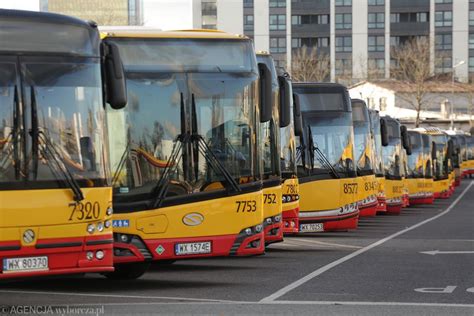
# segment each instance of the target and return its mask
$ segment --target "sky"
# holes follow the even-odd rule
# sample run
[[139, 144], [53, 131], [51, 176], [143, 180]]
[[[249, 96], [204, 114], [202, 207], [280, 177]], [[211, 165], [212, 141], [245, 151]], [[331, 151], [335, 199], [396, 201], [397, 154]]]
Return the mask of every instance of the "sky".
[[7, 9], [32, 10], [37, 11], [39, 10], [39, 0], [0, 0], [0, 8]]

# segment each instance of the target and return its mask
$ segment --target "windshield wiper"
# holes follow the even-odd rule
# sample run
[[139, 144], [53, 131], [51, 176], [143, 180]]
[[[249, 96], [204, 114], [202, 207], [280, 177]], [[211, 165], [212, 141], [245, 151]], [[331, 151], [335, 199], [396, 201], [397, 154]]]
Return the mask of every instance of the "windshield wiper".
[[186, 120], [185, 114], [183, 93], [180, 93], [180, 117], [181, 133], [176, 138], [174, 142], [172, 150], [168, 159], [165, 167], [156, 185], [152, 191], [152, 195], [156, 195], [156, 197], [151, 201], [150, 206], [151, 208], [155, 209], [160, 207], [168, 191], [170, 180], [171, 175], [177, 167], [180, 161], [178, 157], [179, 152], [182, 150], [185, 143], [189, 143], [190, 136], [186, 132]]
[[326, 170], [336, 178], [340, 178], [339, 174], [338, 173], [324, 154], [319, 148], [318, 146], [315, 146], [314, 142], [310, 125], [308, 125], [308, 135], [310, 143], [309, 146], [310, 146], [311, 162], [311, 170], [315, 169], [314, 168], [314, 153], [315, 151], [317, 155], [317, 159], [325, 169]]
[[[30, 133], [32, 140], [32, 144], [33, 172], [33, 176], [35, 180], [37, 179], [38, 163], [38, 152], [40, 148], [39, 141], [43, 143], [41, 147], [43, 153], [47, 159], [52, 172], [59, 180], [60, 178], [56, 171], [58, 170], [63, 176], [70, 189], [73, 191], [74, 199], [77, 202], [84, 200], [84, 195], [78, 183], [72, 174], [65, 165], [62, 156], [54, 145], [44, 133], [45, 132], [39, 130], [38, 123], [36, 97], [34, 87], [31, 85], [31, 111], [32, 123], [31, 121], [32, 129]], [[53, 172], [52, 164], [51, 166], [48, 161], [52, 161], [56, 164], [57, 170]]]
[[203, 155], [209, 165], [213, 170], [222, 174], [227, 182], [231, 187], [234, 192], [240, 192], [241, 190], [238, 184], [231, 174], [229, 173], [215, 155], [212, 150], [201, 135], [197, 132], [197, 123], [196, 106], [195, 99], [193, 94], [191, 99], [192, 103], [192, 129], [191, 140], [193, 143], [193, 147]]

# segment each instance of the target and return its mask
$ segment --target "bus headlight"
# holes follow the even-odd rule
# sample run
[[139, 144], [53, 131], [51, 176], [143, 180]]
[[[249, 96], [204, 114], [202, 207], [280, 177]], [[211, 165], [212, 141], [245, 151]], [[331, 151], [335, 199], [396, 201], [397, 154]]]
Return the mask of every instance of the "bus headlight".
[[250, 228], [246, 228], [245, 231], [246, 234], [250, 236], [251, 234], [252, 236], [252, 229]]
[[92, 260], [94, 256], [93, 252], [92, 251], [88, 251], [86, 254], [86, 258], [89, 260]]
[[106, 214], [109, 216], [113, 214], [113, 208], [112, 207], [108, 207], [106, 211]]
[[277, 223], [281, 221], [281, 215], [276, 215], [274, 218], [275, 222], [277, 222]]
[[266, 218], [266, 223], [270, 225], [271, 223], [272, 225], [272, 220], [269, 216], [269, 218]]
[[104, 224], [105, 228], [109, 228], [111, 226], [111, 222], [112, 221], [108, 220], [107, 221], [106, 220]]
[[89, 224], [87, 227], [87, 232], [91, 234], [93, 234], [95, 230], [95, 228], [94, 224]]
[[259, 233], [263, 230], [263, 226], [260, 224], [259, 224], [255, 226], [255, 230], [258, 234]]
[[120, 239], [123, 243], [127, 243], [128, 241], [128, 236], [123, 234], [124, 235], [120, 235]]
[[104, 224], [101, 222], [99, 222], [96, 227], [97, 227], [97, 231], [100, 232], [102, 232], [104, 229]]
[[96, 253], [96, 258], [100, 260], [101, 260], [103, 259], [105, 255], [103, 251], [102, 250], [98, 250]]

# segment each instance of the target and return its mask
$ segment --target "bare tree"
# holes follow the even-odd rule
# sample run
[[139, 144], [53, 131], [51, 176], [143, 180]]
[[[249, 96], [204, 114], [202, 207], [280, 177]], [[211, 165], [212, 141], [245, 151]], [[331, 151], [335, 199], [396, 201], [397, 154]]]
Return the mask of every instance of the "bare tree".
[[[430, 79], [433, 79], [430, 64], [430, 45], [429, 40], [422, 38], [415, 38], [400, 46], [393, 48], [391, 52], [391, 56], [393, 63], [390, 71], [391, 77], [398, 80], [403, 89], [404, 93], [400, 93], [400, 97], [413, 107], [416, 112], [416, 119], [415, 124], [417, 128], [420, 123], [420, 112], [424, 110], [429, 102], [428, 97]], [[434, 60], [435, 66], [440, 61], [438, 57]]]
[[291, 77], [294, 82], [320, 82], [329, 80], [330, 74], [330, 58], [328, 54], [314, 47], [309, 47], [303, 46], [295, 51], [292, 56], [291, 71]]

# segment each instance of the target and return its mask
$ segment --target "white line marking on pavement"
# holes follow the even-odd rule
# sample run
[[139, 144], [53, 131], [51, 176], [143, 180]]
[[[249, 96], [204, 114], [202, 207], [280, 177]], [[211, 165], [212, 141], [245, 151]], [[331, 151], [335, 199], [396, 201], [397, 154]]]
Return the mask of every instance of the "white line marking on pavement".
[[[474, 304], [461, 304], [439, 303], [433, 303], [411, 302], [379, 302], [357, 301], [285, 301], [275, 301], [269, 302], [269, 304], [296, 305], [348, 305], [371, 306], [420, 306], [443, 307], [463, 307], [474, 308]], [[264, 301], [262, 304], [266, 304]]]
[[336, 243], [325, 242], [314, 240], [296, 238], [292, 238], [288, 240], [290, 241], [288, 242], [295, 241], [299, 241], [305, 243], [312, 243], [328, 247], [332, 246], [346, 248], [356, 249], [360, 249], [363, 247], [359, 246], [348, 245]]
[[424, 251], [419, 253], [424, 254], [431, 255], [446, 254], [474, 254], [474, 251], [446, 251], [434, 250], [432, 251]]
[[88, 293], [66, 292], [61, 292], [39, 291], [27, 291], [5, 290], [0, 290], [0, 293], [36, 294], [41, 295], [53, 295], [76, 296], [95, 297], [118, 298], [144, 299], [151, 299], [174, 300], [204, 302], [232, 303], [237, 301], [232, 301], [212, 299], [192, 298], [177, 297], [155, 296], [126, 295], [121, 295], [94, 293]]
[[162, 305], [177, 305], [181, 306], [186, 305], [190, 305], [194, 306], [201, 305], [259, 305], [328, 305], [343, 306], [341, 305], [350, 306], [394, 306], [435, 307], [451, 307], [474, 308], [474, 304], [467, 304], [437, 303], [411, 302], [380, 302], [358, 301], [277, 301], [267, 302], [231, 301], [214, 302], [210, 301], [211, 302], [131, 302], [109, 303], [102, 302], [98, 303], [62, 304], [49, 304], [56, 307], [69, 306], [95, 306], [99, 305], [108, 306], [139, 306]]
[[328, 264], [320, 268], [292, 283], [286, 286], [261, 300], [261, 303], [272, 302], [298, 287], [329, 270], [349, 260], [374, 248], [380, 245], [405, 233], [417, 228], [438, 218], [448, 213], [452, 210], [472, 186], [474, 183], [472, 180], [469, 185], [464, 190], [450, 205], [446, 210], [432, 217], [393, 234], [367, 246], [352, 253]]

